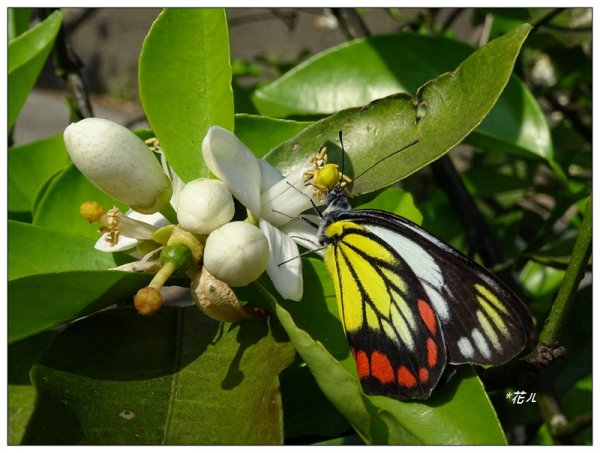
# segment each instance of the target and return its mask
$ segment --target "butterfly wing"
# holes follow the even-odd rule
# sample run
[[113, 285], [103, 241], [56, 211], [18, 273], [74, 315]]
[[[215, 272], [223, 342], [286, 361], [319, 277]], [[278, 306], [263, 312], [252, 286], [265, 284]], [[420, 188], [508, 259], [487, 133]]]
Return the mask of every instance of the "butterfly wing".
[[515, 294], [502, 282], [486, 270], [410, 221], [387, 212], [375, 210], [357, 210], [343, 214], [373, 233], [382, 241], [390, 245], [406, 262], [422, 285], [441, 325], [448, 355], [448, 362], [453, 364], [472, 363], [498, 365], [508, 361], [522, 351], [533, 328], [532, 319], [527, 309]]
[[329, 246], [325, 249], [325, 261], [334, 280], [339, 310], [350, 347], [356, 362], [358, 374], [365, 394], [379, 394], [401, 399], [412, 398], [423, 399], [428, 397], [440, 378], [446, 363], [446, 351], [440, 324], [425, 290], [410, 267], [391, 246], [367, 229], [350, 220], [332, 221], [325, 230]]

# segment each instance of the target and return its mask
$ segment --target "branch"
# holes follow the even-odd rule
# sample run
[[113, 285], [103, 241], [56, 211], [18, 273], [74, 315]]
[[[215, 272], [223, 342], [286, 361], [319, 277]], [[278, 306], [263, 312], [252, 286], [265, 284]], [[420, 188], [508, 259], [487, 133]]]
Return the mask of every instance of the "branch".
[[[80, 72], [81, 63], [68, 44], [64, 24], [60, 28], [55, 41], [54, 48], [54, 56], [53, 60], [55, 73], [65, 81], [67, 92], [67, 99], [75, 114], [79, 119], [93, 116], [93, 113], [86, 86]], [[46, 17], [54, 10], [40, 9], [40, 15]]]
[[368, 28], [360, 15], [359, 15], [354, 8], [332, 8], [332, 13], [336, 18], [342, 31], [348, 40], [356, 39], [357, 38], [370, 36], [371, 34]]
[[487, 369], [477, 368], [485, 387], [490, 390], [507, 387], [514, 383], [520, 383], [533, 380], [540, 370], [548, 367], [556, 360], [566, 355], [566, 349], [559, 345], [559, 340], [578, 286], [587, 266], [591, 253], [592, 223], [592, 204], [590, 195], [587, 202], [583, 219], [570, 262], [554, 303], [538, 339], [538, 343], [531, 353], [520, 359], [502, 366]]
[[561, 410], [556, 393], [548, 380], [544, 379], [545, 385], [542, 384], [536, 394], [538, 408], [543, 420], [556, 444], [573, 444], [573, 436], [580, 431], [590, 426], [592, 422], [592, 413], [581, 414], [568, 421], [566, 416]]
[[577, 416], [570, 421], [563, 425], [555, 427], [552, 433], [555, 437], [561, 440], [565, 439], [569, 439], [575, 435], [582, 430], [592, 425], [593, 416], [591, 412], [583, 414]]
[[539, 337], [539, 344], [543, 346], [552, 347], [558, 344], [559, 340], [576, 292], [580, 282], [585, 272], [592, 250], [592, 198], [590, 194], [587, 201], [583, 221], [580, 227], [578, 236], [576, 240], [572, 256], [557, 295]]

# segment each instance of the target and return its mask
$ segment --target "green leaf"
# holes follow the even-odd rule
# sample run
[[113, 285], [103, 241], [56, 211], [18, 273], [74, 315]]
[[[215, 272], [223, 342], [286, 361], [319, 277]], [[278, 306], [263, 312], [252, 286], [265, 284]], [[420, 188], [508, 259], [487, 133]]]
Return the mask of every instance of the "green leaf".
[[347, 420], [332, 404], [325, 396], [318, 386], [314, 378], [304, 362], [299, 358], [280, 375], [284, 413], [284, 422], [286, 443], [296, 444], [304, 442], [306, 438], [317, 436], [324, 438], [340, 436], [352, 429]]
[[74, 165], [70, 163], [57, 177], [52, 180], [40, 200], [34, 213], [33, 224], [57, 231], [85, 236], [91, 239], [98, 239], [100, 235], [98, 234], [99, 225], [87, 222], [79, 213], [80, 205], [87, 201], [98, 201], [107, 211], [114, 206], [119, 207], [124, 213], [127, 209], [126, 205], [118, 202], [98, 189], [89, 182]]
[[[402, 402], [380, 396], [370, 398], [380, 409], [388, 412], [390, 418], [395, 418], [395, 423], [401, 425], [404, 431], [427, 444], [442, 445], [502, 445], [507, 443], [498, 419], [481, 382], [473, 370], [468, 365], [460, 368], [450, 382], [441, 388], [437, 388], [431, 398], [424, 402]], [[431, 426], [437, 427], [433, 433]]]
[[8, 429], [8, 445], [19, 445], [34, 407], [35, 399], [35, 390], [31, 384], [29, 376], [30, 369], [44, 350], [56, 336], [58, 332], [46, 332], [8, 346], [8, 379], [7, 405]]
[[365, 401], [355, 380], [344, 368], [327, 350], [324, 345], [314, 339], [302, 329], [297, 328], [290, 314], [280, 304], [275, 304], [275, 313], [282, 324], [295, 348], [309, 367], [312, 373], [322, 390], [329, 399], [346, 417], [359, 433], [367, 441], [372, 441], [368, 429], [371, 423], [371, 418]]
[[209, 127], [213, 125], [219, 125], [233, 131], [233, 95], [231, 87], [231, 69], [229, 57], [229, 40], [225, 10], [212, 8], [194, 9], [166, 9], [158, 16], [144, 42], [139, 63], [139, 74], [140, 96], [147, 117], [171, 165], [184, 181], [210, 175], [202, 160], [201, 147], [202, 141]]
[[[275, 81], [256, 90], [254, 102], [261, 114], [282, 117], [297, 115], [331, 114], [342, 109], [356, 107], [398, 92], [415, 94], [418, 88], [432, 78], [453, 69], [473, 51], [468, 45], [440, 37], [432, 37], [405, 33], [401, 34], [375, 36], [345, 43], [321, 53], [301, 64]], [[515, 77], [511, 77], [505, 91], [488, 117], [468, 140], [474, 144], [548, 158], [552, 158], [552, 148], [549, 130], [542, 110], [526, 86]], [[486, 90], [493, 79], [504, 79], [506, 70], [511, 70], [512, 64], [504, 64], [515, 60], [514, 49], [509, 49], [510, 43], [504, 43], [511, 56], [498, 54], [493, 66], [481, 68], [481, 78], [470, 79], [475, 85], [463, 87], [472, 90], [473, 94], [488, 97]], [[518, 49], [529, 29], [529, 25], [523, 25], [512, 30], [505, 39], [512, 40]], [[455, 99], [447, 99], [449, 107], [455, 107]]]
[[8, 129], [11, 129], [45, 62], [52, 47], [62, 22], [62, 15], [61, 11], [55, 11], [42, 22], [13, 40], [8, 44]]
[[[311, 125], [302, 132], [267, 154], [265, 158], [285, 174], [289, 174], [323, 145], [328, 145], [330, 161], [341, 163], [338, 132], [342, 130], [346, 154], [343, 171], [354, 178], [352, 191], [357, 194], [368, 193], [389, 185], [413, 173], [439, 157], [456, 145], [483, 120], [498, 98], [509, 78], [520, 48], [530, 29], [530, 25], [523, 25], [506, 35], [491, 42], [473, 53], [453, 72], [444, 74], [422, 86], [417, 94], [419, 105], [425, 109], [423, 116], [418, 120], [417, 110], [411, 98], [404, 94], [398, 94], [374, 101], [366, 106], [341, 111]], [[402, 149], [417, 138], [419, 142], [408, 148]]]
[[34, 275], [19, 278], [9, 281], [8, 286], [9, 307], [8, 312], [8, 341], [12, 342], [55, 327], [123, 301], [131, 301], [138, 290], [149, 284], [151, 276], [127, 272], [103, 270], [104, 271], [76, 271]]
[[55, 173], [66, 166], [69, 161], [68, 155], [64, 145], [62, 134], [58, 134], [52, 137], [17, 147], [9, 148], [8, 153], [8, 206], [9, 212], [22, 213], [32, 213], [34, 199], [46, 181]]
[[[405, 95], [400, 94], [377, 100], [364, 107], [344, 110], [310, 125], [297, 135], [286, 141], [265, 155], [265, 159], [280, 170], [284, 174], [289, 174], [301, 166], [324, 145], [328, 148], [329, 162], [335, 162], [341, 165], [341, 149], [337, 132], [342, 131], [345, 150], [343, 172], [355, 178], [352, 189], [355, 194], [362, 194], [387, 186], [400, 179], [397, 175], [415, 171], [400, 164], [388, 165], [375, 165], [365, 177], [355, 177], [375, 164], [416, 139], [419, 135], [415, 121], [416, 112], [412, 101]], [[429, 150], [429, 156], [441, 154], [438, 150]]]
[[31, 12], [31, 8], [8, 8], [7, 12], [8, 14], [8, 40], [9, 42], [23, 33], [28, 29], [32, 11]]
[[554, 151], [550, 130], [543, 111], [534, 96], [525, 84], [515, 76], [512, 76], [496, 105], [478, 128], [466, 138], [466, 142], [472, 145], [492, 150], [504, 152], [531, 159], [553, 161], [554, 157]]
[[32, 380], [38, 392], [38, 401], [24, 440], [28, 444], [149, 445], [280, 444], [284, 440], [278, 374], [293, 360], [294, 352], [289, 342], [281, 338], [281, 328], [266, 318], [246, 321], [233, 325], [223, 325], [205, 316], [195, 307], [178, 308], [166, 307], [152, 318], [142, 318], [131, 308], [112, 310], [94, 315], [71, 326], [56, 339], [32, 370]]
[[34, 225], [8, 220], [8, 280], [34, 275], [47, 274], [54, 274], [69, 271], [88, 271], [105, 270], [123, 262], [123, 255], [118, 253], [114, 254], [97, 251], [94, 247], [95, 241], [79, 236], [53, 231]]
[[32, 225], [19, 222], [9, 221], [8, 226], [8, 331], [9, 341], [15, 341], [56, 326], [68, 321], [110, 305], [124, 298], [129, 298], [149, 282], [151, 276], [107, 270], [129, 260], [126, 255], [100, 252], [94, 249], [94, 241], [83, 237], [51, 231]]
[[401, 189], [394, 187], [390, 187], [379, 194], [372, 200], [366, 203], [360, 204], [357, 208], [364, 209], [377, 209], [393, 213], [401, 216], [419, 225], [422, 224], [423, 216], [417, 207], [415, 206], [413, 196], [409, 193]]
[[323, 263], [315, 259], [304, 259], [303, 263], [305, 283], [305, 294], [300, 304], [285, 301], [277, 302], [267, 286], [261, 284], [266, 297], [274, 302], [274, 310], [296, 349], [311, 371], [323, 393], [350, 422], [366, 442], [378, 444], [398, 443], [417, 444], [502, 444], [506, 443], [500, 424], [481, 383], [470, 367], [462, 367], [447, 385], [435, 390], [433, 396], [425, 402], [402, 402], [387, 397], [363, 395], [356, 373], [355, 364], [349, 351], [339, 319], [333, 285]]
[[236, 114], [235, 119], [235, 135], [258, 157], [262, 157], [265, 153], [274, 148], [282, 142], [292, 137], [300, 132], [312, 122], [286, 120], [246, 114]]
[[418, 88], [430, 79], [453, 69], [473, 51], [468, 46], [451, 40], [407, 33], [362, 38], [341, 44], [316, 55], [297, 66], [276, 80], [257, 89], [255, 93], [255, 103], [260, 113], [278, 117], [298, 115], [330, 114], [340, 110], [364, 105], [376, 99], [385, 97], [399, 92], [415, 94]]

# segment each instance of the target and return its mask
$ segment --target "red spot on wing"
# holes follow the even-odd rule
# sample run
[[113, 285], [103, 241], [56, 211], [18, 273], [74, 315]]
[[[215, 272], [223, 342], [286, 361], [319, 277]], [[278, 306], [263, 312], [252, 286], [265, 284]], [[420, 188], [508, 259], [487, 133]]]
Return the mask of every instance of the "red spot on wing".
[[389, 359], [386, 355], [378, 351], [374, 351], [371, 356], [371, 375], [381, 382], [383, 384], [393, 382], [395, 377], [393, 369]]
[[429, 372], [425, 367], [424, 369], [423, 367], [419, 369], [419, 381], [422, 383], [426, 383], [429, 378]]
[[431, 307], [428, 303], [421, 299], [418, 299], [418, 308], [420, 315], [429, 331], [430, 331], [432, 335], [436, 334], [437, 325], [437, 321], [434, 313]]
[[414, 375], [408, 368], [404, 366], [400, 366], [398, 369], [398, 374], [397, 378], [398, 384], [405, 387], [410, 388], [414, 387], [418, 383]]
[[370, 373], [369, 368], [369, 360], [367, 354], [363, 351], [359, 351], [355, 353], [353, 350], [353, 354], [355, 358], [357, 370], [358, 378], [360, 379], [368, 377]]
[[437, 364], [438, 360], [438, 349], [437, 345], [434, 340], [431, 337], [427, 339], [426, 347], [427, 351], [427, 357], [428, 365], [432, 368]]

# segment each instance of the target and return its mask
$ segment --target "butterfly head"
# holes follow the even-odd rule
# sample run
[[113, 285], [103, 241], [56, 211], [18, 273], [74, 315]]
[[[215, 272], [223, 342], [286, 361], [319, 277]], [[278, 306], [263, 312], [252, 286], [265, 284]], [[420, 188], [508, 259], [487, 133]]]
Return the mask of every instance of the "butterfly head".
[[334, 212], [350, 211], [352, 208], [348, 200], [347, 189], [345, 184], [339, 182], [328, 192], [325, 203], [327, 207], [323, 212], [323, 215], [327, 215]]

